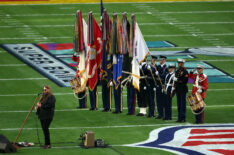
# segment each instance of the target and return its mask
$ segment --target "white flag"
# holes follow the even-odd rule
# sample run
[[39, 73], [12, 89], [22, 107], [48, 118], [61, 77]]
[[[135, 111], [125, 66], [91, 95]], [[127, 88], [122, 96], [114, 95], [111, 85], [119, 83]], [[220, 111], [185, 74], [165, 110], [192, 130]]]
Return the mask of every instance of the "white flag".
[[140, 75], [139, 66], [146, 58], [149, 53], [149, 50], [145, 41], [141, 32], [137, 23], [136, 22], [135, 39], [135, 51], [134, 56], [132, 62], [132, 76], [133, 78], [132, 83], [135, 88], [139, 90], [137, 91], [141, 90], [139, 89], [139, 85]]
[[[81, 80], [81, 88], [84, 89], [84, 86], [85, 88], [88, 80], [87, 75], [87, 71], [89, 70], [85, 69], [89, 67], [88, 66], [86, 56], [88, 54], [85, 54], [85, 51], [81, 51], [79, 56], [80, 58], [79, 66], [78, 66], [79, 68]], [[85, 49], [87, 52], [87, 46], [88, 48], [87, 43], [87, 25], [84, 19], [83, 20], [83, 31], [84, 35], [83, 33], [84, 39]]]

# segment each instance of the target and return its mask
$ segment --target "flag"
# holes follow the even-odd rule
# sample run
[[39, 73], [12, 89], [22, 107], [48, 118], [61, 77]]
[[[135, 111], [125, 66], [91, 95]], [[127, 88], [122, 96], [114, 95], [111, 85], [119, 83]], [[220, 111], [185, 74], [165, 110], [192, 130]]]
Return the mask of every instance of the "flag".
[[112, 27], [111, 21], [108, 14], [106, 10], [104, 9], [102, 16], [102, 38], [103, 42], [102, 61], [102, 78], [107, 80], [108, 84], [107, 83], [108, 87], [109, 87], [112, 80], [112, 68], [113, 70], [112, 64], [112, 60], [111, 43], [111, 33]]
[[[107, 81], [107, 50], [106, 52], [107, 48], [105, 47], [107, 47], [106, 43], [107, 37], [107, 31], [106, 22], [108, 22], [107, 19], [108, 14], [107, 13], [105, 9], [104, 12], [102, 14], [102, 18], [101, 23], [102, 21], [102, 39], [103, 43], [102, 48], [103, 49], [102, 54], [102, 65], [101, 67], [102, 71], [101, 69], [102, 75], [102, 79]], [[101, 4], [102, 6], [102, 2], [101, 0]]]
[[144, 39], [139, 27], [137, 23], [135, 25], [135, 34], [134, 45], [133, 45], [135, 48], [133, 55], [134, 56], [132, 62], [132, 71], [133, 83], [132, 83], [135, 88], [139, 90], [139, 84], [140, 76], [139, 67], [140, 63], [142, 63], [146, 58], [149, 53], [149, 50]]
[[121, 30], [122, 36], [122, 53], [124, 54], [128, 54], [130, 50], [129, 43], [129, 33], [130, 25], [127, 19], [127, 15], [128, 14], [124, 13], [122, 19], [122, 32]]
[[122, 76], [122, 61], [123, 57], [122, 52], [122, 42], [121, 27], [119, 19], [116, 13], [115, 15], [114, 13], [113, 17], [112, 34], [112, 43], [113, 61], [113, 82], [115, 86], [115, 89], [119, 89], [118, 88], [121, 83], [120, 80]]
[[78, 52], [82, 52], [84, 49], [84, 39], [83, 35], [84, 37], [83, 28], [82, 19], [82, 15], [80, 10], [78, 10], [76, 14], [74, 28], [74, 33], [73, 46], [73, 50], [78, 53]]
[[132, 63], [132, 57], [129, 57], [130, 46], [129, 41], [130, 28], [130, 24], [128, 20], [127, 19], [127, 14], [125, 13], [123, 13], [122, 22], [122, 45], [123, 61], [122, 68], [124, 72], [123, 71], [122, 78], [124, 82], [125, 80], [125, 79], [129, 77], [129, 74], [124, 73], [126, 72], [131, 72], [132, 68], [131, 61]]
[[117, 54], [119, 55], [113, 55], [113, 82], [115, 86], [116, 91], [117, 90], [121, 83], [121, 81], [120, 81], [122, 77], [122, 65], [123, 55], [121, 54]]
[[81, 87], [83, 91], [84, 87], [86, 87], [88, 79], [87, 74], [87, 69], [86, 71], [87, 65], [87, 55], [86, 51], [87, 47], [87, 25], [84, 19], [83, 20], [83, 30], [84, 44], [83, 42], [84, 49], [81, 53], [80, 51], [80, 61], [78, 66], [80, 73], [81, 83]]
[[98, 80], [97, 68], [100, 66], [101, 62], [102, 54], [102, 50], [101, 46], [102, 46], [101, 36], [101, 32], [99, 27], [95, 19], [92, 14], [93, 13], [89, 13], [88, 22], [88, 62], [89, 66], [88, 70], [89, 86], [90, 90], [93, 91], [93, 90], [97, 84]]
[[101, 10], [101, 17], [102, 17], [104, 10], [103, 4], [102, 0], [101, 0], [100, 4]]

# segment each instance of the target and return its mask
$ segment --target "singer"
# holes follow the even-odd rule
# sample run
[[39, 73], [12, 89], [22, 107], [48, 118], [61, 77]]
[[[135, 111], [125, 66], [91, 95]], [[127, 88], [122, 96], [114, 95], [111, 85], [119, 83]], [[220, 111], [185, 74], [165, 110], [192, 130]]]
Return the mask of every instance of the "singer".
[[43, 88], [43, 93], [41, 98], [37, 104], [38, 105], [34, 108], [36, 109], [36, 113], [38, 116], [38, 117], [40, 120], [44, 135], [45, 141], [45, 145], [41, 148], [47, 149], [51, 148], [50, 137], [49, 127], [53, 119], [54, 114], [55, 104], [56, 100], [53, 94], [52, 94], [50, 86], [46, 85]]

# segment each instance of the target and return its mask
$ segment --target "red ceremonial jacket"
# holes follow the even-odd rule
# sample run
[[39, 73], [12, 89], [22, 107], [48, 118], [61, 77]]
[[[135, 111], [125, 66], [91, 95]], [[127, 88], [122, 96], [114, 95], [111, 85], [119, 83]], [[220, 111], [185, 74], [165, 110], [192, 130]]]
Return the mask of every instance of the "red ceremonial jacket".
[[205, 99], [205, 92], [208, 88], [208, 79], [207, 75], [203, 74], [204, 73], [200, 74], [194, 74], [190, 72], [189, 74], [189, 78], [192, 78], [194, 80], [194, 84], [192, 90], [192, 94], [196, 93], [199, 88], [202, 90], [202, 93], [200, 93], [202, 98]]

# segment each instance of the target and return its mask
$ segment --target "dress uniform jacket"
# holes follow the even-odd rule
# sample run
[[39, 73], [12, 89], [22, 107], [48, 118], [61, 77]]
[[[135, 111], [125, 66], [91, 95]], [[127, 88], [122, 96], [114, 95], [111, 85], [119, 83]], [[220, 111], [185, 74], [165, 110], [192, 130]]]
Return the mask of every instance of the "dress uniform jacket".
[[207, 75], [203, 74], [204, 73], [200, 74], [194, 74], [191, 72], [190, 71], [189, 78], [192, 78], [194, 80], [194, 84], [192, 90], [193, 95], [195, 93], [196, 93], [199, 88], [202, 90], [202, 94], [201, 92], [200, 94], [204, 100], [205, 98], [205, 92], [208, 88], [208, 79]]

